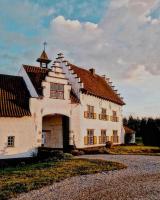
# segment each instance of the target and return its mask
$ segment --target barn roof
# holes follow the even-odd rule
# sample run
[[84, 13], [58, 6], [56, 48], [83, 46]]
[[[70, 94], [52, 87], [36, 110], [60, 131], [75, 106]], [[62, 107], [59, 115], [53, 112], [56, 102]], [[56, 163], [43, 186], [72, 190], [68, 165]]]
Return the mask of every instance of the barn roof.
[[132, 134], [136, 132], [132, 129], [124, 125], [125, 126], [123, 126], [126, 134]]
[[28, 90], [22, 77], [0, 74], [0, 117], [18, 117], [29, 116], [31, 115], [29, 107], [29, 101], [30, 95]]

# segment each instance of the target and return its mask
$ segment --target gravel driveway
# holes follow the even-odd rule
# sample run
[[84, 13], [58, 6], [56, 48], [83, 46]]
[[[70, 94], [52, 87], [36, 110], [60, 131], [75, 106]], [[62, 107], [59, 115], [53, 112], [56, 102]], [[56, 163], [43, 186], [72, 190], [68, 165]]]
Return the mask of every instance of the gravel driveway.
[[87, 158], [93, 158], [102, 159], [120, 162], [125, 164], [129, 167], [126, 169], [114, 171], [92, 175], [86, 175], [67, 179], [59, 183], [56, 183], [51, 186], [48, 186], [41, 189], [29, 192], [30, 193], [20, 195], [17, 199], [22, 200], [160, 200], [160, 157], [156, 156], [147, 156], [125, 155], [86, 155], [80, 157]]

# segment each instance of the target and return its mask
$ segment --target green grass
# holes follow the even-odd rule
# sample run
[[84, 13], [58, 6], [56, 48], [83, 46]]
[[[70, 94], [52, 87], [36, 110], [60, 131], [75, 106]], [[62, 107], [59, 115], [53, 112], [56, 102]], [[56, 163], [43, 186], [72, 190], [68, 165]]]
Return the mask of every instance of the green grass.
[[114, 154], [129, 154], [144, 155], [160, 155], [160, 147], [148, 146], [138, 145], [134, 145], [136, 146], [114, 146], [110, 149], [106, 150], [109, 152], [107, 153]]
[[113, 162], [98, 160], [76, 159], [73, 159], [69, 160], [54, 162], [45, 162], [34, 164], [27, 165], [22, 167], [8, 168], [4, 170], [0, 170], [0, 200], [4, 200], [8, 199], [12, 197], [16, 197], [18, 193], [27, 192], [31, 190], [40, 188], [46, 185], [49, 185], [55, 182], [57, 182], [73, 176], [81, 175], [98, 173], [98, 172], [114, 170], [121, 169], [127, 167], [122, 164]]
[[111, 148], [101, 147], [87, 148], [82, 150], [86, 153], [85, 154], [105, 154], [122, 155], [128, 155], [126, 154], [133, 155], [145, 155], [160, 156], [160, 147], [151, 146], [137, 145], [131, 145], [127, 146], [123, 145], [117, 145], [113, 146]]

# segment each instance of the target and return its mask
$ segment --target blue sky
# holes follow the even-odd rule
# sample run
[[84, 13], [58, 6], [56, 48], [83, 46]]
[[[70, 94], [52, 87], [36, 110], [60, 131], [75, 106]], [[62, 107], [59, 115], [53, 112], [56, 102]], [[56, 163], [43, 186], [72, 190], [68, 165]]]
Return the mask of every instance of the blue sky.
[[94, 67], [98, 73], [107, 75], [113, 81], [124, 97], [127, 104], [124, 109], [124, 114], [127, 115], [159, 117], [160, 106], [159, 102], [160, 98], [160, 43], [159, 37], [160, 33], [160, 0], [81, 0], [0, 0], [0, 73], [12, 74], [16, 74], [22, 64], [36, 64], [35, 60], [40, 55], [42, 48], [43, 41], [48, 41], [47, 51], [50, 58], [54, 59], [59, 51], [62, 51], [68, 59], [76, 64], [87, 68]]
[[[48, 28], [52, 19], [60, 15], [62, 15], [66, 18], [73, 20], [78, 20], [81, 22], [89, 21], [91, 22], [98, 23], [102, 18], [106, 10], [110, 0], [103, 0], [99, 1], [95, 0], [42, 0], [16, 0], [12, 1], [8, 0], [0, 0], [0, 27], [4, 31], [0, 31], [1, 37], [0, 45], [1, 49], [0, 57], [4, 58], [6, 55], [6, 59], [1, 60], [1, 65], [0, 72], [4, 73], [15, 74], [19, 66], [16, 66], [16, 62], [19, 56], [24, 56], [29, 53], [30, 49], [32, 49], [37, 52], [42, 46], [42, 41], [39, 39], [47, 40], [45, 35], [44, 30]], [[25, 41], [27, 40], [33, 41], [31, 46], [25, 45]], [[19, 41], [18, 36], [22, 40], [24, 39], [23, 41]], [[9, 40], [7, 41], [8, 36]], [[39, 42], [39, 44], [36, 43]], [[2, 66], [5, 65], [5, 67]]]

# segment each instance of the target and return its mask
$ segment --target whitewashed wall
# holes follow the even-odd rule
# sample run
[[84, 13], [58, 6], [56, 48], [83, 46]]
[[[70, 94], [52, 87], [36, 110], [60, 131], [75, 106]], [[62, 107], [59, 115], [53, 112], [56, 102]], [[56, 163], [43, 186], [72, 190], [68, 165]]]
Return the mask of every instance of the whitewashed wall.
[[[0, 118], [0, 159], [6, 158], [10, 158], [27, 157], [32, 156], [33, 152], [35, 152], [36, 143], [35, 126], [33, 117], [24, 117], [20, 118]], [[8, 136], [15, 136], [15, 146], [13, 147], [7, 147], [7, 142]]]
[[[98, 139], [98, 136], [101, 136], [101, 129], [106, 129], [106, 135], [109, 136], [109, 140], [113, 133], [113, 130], [117, 130], [118, 131], [118, 135], [120, 138], [119, 144], [124, 142], [124, 137], [121, 137], [122, 133], [122, 106], [120, 106], [116, 104], [90, 95], [82, 94], [81, 95], [81, 101], [80, 120], [80, 140], [78, 146], [81, 148], [95, 146], [100, 146]], [[112, 116], [112, 111], [116, 111], [117, 113], [117, 117], [119, 118], [119, 122], [113, 122], [109, 120], [110, 121], [99, 120], [99, 116], [98, 115], [101, 114], [101, 109], [103, 108], [107, 109], [107, 115]], [[96, 137], [97, 135], [97, 144], [93, 145], [84, 145], [84, 136], [87, 136], [87, 129], [94, 129], [94, 133]], [[90, 119], [84, 118], [84, 112], [87, 111], [87, 105], [95, 106], [94, 107], [94, 112], [97, 114], [97, 118], [95, 119]]]

